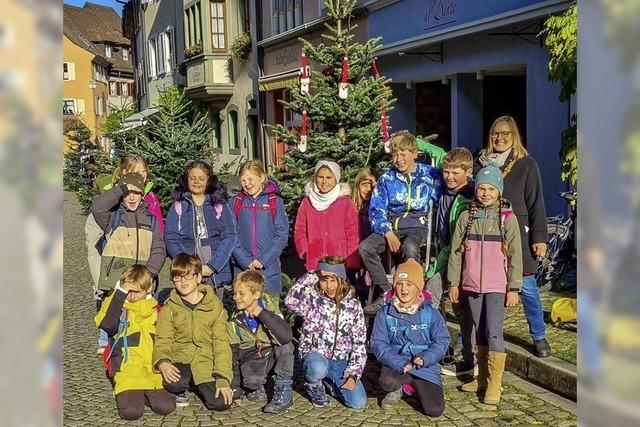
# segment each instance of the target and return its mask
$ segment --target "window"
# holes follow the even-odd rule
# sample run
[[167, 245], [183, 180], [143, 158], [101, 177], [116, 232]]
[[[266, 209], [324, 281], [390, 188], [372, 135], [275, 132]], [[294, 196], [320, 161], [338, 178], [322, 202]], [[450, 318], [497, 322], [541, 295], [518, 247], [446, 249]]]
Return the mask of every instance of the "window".
[[101, 96], [97, 96], [99, 97], [96, 97], [96, 105], [95, 112], [96, 110], [96, 115], [101, 116], [103, 116], [104, 112], [103, 107], [102, 97]]
[[163, 43], [163, 34], [161, 33], [155, 37], [156, 53], [157, 62], [156, 65], [158, 75], [161, 75], [165, 73], [165, 53]]
[[73, 63], [67, 62], [63, 62], [63, 80], [66, 81], [70, 81], [75, 80], [75, 64]]
[[114, 81], [113, 81], [109, 83], [109, 92], [110, 96], [117, 96], [118, 94], [118, 83]]
[[128, 83], [124, 82], [121, 82], [120, 85], [121, 89], [120, 91], [121, 95], [125, 97], [129, 96], [129, 88]]
[[239, 150], [238, 123], [238, 115], [237, 111], [233, 110], [228, 112], [228, 120], [229, 142], [229, 146], [231, 150]]
[[63, 115], [75, 115], [76, 113], [76, 106], [75, 99], [63, 99]]
[[151, 38], [148, 42], [148, 57], [149, 73], [149, 77], [153, 78], [157, 76], [156, 57], [156, 38]]
[[102, 66], [94, 63], [93, 65], [93, 69], [94, 79], [99, 81], [106, 82], [106, 77], [105, 68]]
[[225, 21], [224, 14], [225, 2], [218, 0], [210, 0], [211, 27], [212, 35], [212, 49], [217, 50], [221, 50], [226, 48], [225, 33]]
[[175, 64], [173, 49], [173, 29], [174, 28], [170, 27], [161, 34], [162, 45], [164, 53], [164, 70], [169, 73], [171, 72]]
[[302, 15], [303, 7], [302, 0], [272, 0], [272, 36], [292, 29], [303, 24], [303, 13]]
[[243, 19], [243, 32], [246, 33], [250, 33], [251, 29], [250, 24], [251, 23], [250, 16], [250, 4], [249, 0], [243, 0], [240, 2], [241, 14], [241, 15]]
[[124, 60], [128, 60], [129, 58], [129, 49], [127, 48], [123, 48], [122, 51], [122, 56]]
[[220, 112], [212, 110], [211, 115], [212, 140], [212, 148], [216, 149], [220, 149], [222, 144], [221, 143], [221, 133]]
[[[291, 110], [287, 108], [284, 108], [284, 113], [285, 119], [284, 126], [288, 128], [299, 127], [302, 123], [302, 118], [301, 114]], [[292, 102], [291, 90], [285, 89], [283, 92], [283, 97], [284, 101], [288, 102]]]
[[110, 45], [105, 45], [105, 54], [107, 58], [112, 58], [112, 46]]

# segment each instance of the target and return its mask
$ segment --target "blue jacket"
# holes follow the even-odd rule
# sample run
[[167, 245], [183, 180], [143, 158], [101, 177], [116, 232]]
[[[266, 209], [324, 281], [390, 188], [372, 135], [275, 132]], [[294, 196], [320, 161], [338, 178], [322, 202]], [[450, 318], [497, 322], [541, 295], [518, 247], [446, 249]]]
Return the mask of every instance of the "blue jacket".
[[[233, 214], [226, 204], [220, 204], [220, 210], [219, 214], [211, 203], [211, 196], [207, 194], [203, 206], [208, 238], [201, 240], [201, 246], [208, 246], [211, 250], [211, 258], [204, 263], [214, 271], [215, 285], [222, 285], [230, 282], [232, 278], [229, 260], [236, 244], [236, 229]], [[165, 242], [169, 256], [172, 260], [177, 254], [185, 252], [196, 256], [196, 214], [190, 192], [185, 192], [180, 200], [175, 201], [169, 210], [167, 216]], [[175, 206], [179, 203], [183, 208], [179, 219]]]
[[233, 212], [236, 198], [232, 198], [229, 205], [237, 220], [237, 240], [233, 255], [235, 260], [234, 269], [234, 275], [246, 269], [251, 262], [256, 259], [264, 265], [264, 270], [259, 271], [264, 275], [266, 282], [266, 292], [279, 293], [282, 289], [282, 281], [280, 256], [287, 244], [289, 233], [289, 222], [282, 198], [278, 195], [275, 200], [276, 204], [275, 217], [272, 217], [268, 202], [269, 194], [279, 194], [279, 188], [275, 182], [269, 181], [264, 190], [255, 198], [245, 195], [238, 213]]
[[375, 318], [370, 344], [372, 350], [376, 358], [381, 364], [390, 368], [399, 373], [403, 373], [403, 368], [417, 356], [421, 357], [424, 361], [423, 368], [418, 368], [415, 364], [409, 374], [432, 383], [442, 386], [438, 363], [446, 354], [450, 341], [450, 335], [440, 312], [432, 307], [429, 299], [425, 299], [418, 311], [412, 315], [404, 314], [397, 311], [391, 301], [387, 301], [388, 309], [388, 315], [396, 318], [398, 327], [422, 324], [420, 310], [431, 310], [431, 317], [430, 326], [428, 331], [430, 343], [428, 348], [414, 355], [401, 353], [400, 348], [409, 342], [415, 345], [426, 344], [421, 331], [415, 330], [407, 330], [406, 335], [401, 333], [394, 335], [389, 332], [384, 308], [380, 309]]
[[403, 174], [393, 168], [383, 174], [377, 182], [370, 201], [369, 216], [373, 231], [378, 234], [383, 235], [387, 232], [410, 228], [426, 228], [429, 202], [431, 199], [436, 206], [444, 188], [441, 171], [431, 166], [416, 162], [416, 171], [410, 174]]

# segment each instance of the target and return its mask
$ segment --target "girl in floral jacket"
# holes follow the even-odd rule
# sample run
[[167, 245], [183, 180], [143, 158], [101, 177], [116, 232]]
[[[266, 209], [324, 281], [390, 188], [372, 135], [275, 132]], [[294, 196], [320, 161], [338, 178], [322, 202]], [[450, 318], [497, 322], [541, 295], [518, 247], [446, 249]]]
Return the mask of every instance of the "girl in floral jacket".
[[360, 379], [366, 362], [366, 329], [364, 315], [360, 304], [355, 297], [353, 288], [348, 284], [344, 259], [333, 254], [320, 259], [317, 271], [304, 274], [290, 290], [285, 299], [286, 306], [305, 320], [299, 346], [299, 353], [302, 360], [306, 389], [314, 406], [324, 407], [330, 404], [325, 393], [323, 380], [328, 384], [332, 395], [342, 401], [347, 407], [360, 409], [366, 405], [366, 394]]

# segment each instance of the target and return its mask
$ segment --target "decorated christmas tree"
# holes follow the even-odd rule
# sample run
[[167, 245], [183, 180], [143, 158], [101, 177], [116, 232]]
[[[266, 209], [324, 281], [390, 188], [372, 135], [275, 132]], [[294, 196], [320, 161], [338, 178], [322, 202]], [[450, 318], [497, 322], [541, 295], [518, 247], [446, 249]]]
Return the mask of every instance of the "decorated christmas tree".
[[279, 182], [290, 218], [294, 218], [297, 207], [304, 196], [304, 186], [311, 176], [316, 162], [321, 159], [331, 159], [338, 162], [342, 168], [342, 181], [352, 181], [360, 168], [370, 166], [378, 169], [387, 164], [389, 159], [385, 152], [389, 137], [388, 113], [394, 102], [388, 80], [379, 74], [374, 54], [381, 46], [380, 37], [368, 40], [365, 44], [353, 42], [355, 25], [351, 21], [356, 0], [325, 0], [326, 7], [330, 22], [325, 24], [327, 31], [322, 35], [323, 41], [316, 46], [303, 39], [299, 39], [302, 45], [300, 84], [291, 88], [291, 102], [283, 102], [285, 108], [301, 116], [301, 126], [292, 130], [281, 125], [269, 126], [276, 138], [287, 144], [292, 149], [283, 156], [283, 167], [273, 172]]

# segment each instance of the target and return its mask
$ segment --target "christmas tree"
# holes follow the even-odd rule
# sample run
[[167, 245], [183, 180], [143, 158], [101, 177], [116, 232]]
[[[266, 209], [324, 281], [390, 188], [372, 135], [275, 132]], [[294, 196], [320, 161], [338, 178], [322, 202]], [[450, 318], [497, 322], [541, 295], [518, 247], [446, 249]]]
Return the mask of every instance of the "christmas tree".
[[[303, 39], [299, 39], [302, 44], [301, 72], [300, 85], [291, 88], [291, 102], [283, 102], [285, 108], [302, 116], [302, 126], [292, 131], [281, 125], [268, 126], [277, 138], [294, 149], [284, 155], [282, 169], [273, 172], [279, 183], [289, 216], [293, 219], [299, 204], [304, 195], [304, 186], [311, 176], [316, 162], [321, 159], [331, 159], [338, 162], [342, 168], [342, 181], [351, 182], [361, 167], [369, 166], [379, 169], [388, 162], [383, 142], [388, 141], [388, 122], [387, 115], [395, 100], [388, 85], [390, 80], [379, 75], [374, 54], [381, 46], [379, 37], [368, 40], [365, 44], [353, 42], [356, 25], [351, 23], [352, 12], [357, 0], [325, 0], [326, 7], [330, 22], [325, 24], [328, 32], [321, 34], [324, 42], [314, 45]], [[316, 62], [310, 74], [307, 59]]]

